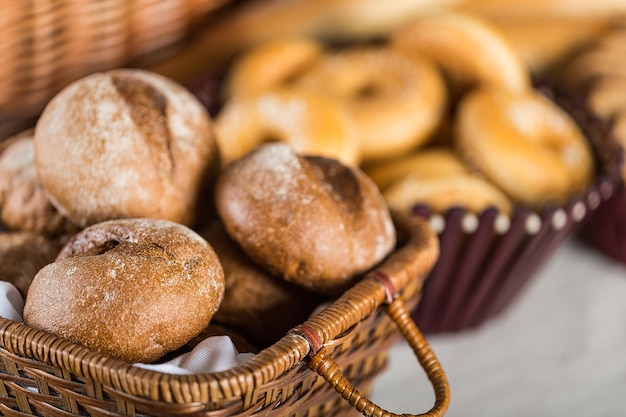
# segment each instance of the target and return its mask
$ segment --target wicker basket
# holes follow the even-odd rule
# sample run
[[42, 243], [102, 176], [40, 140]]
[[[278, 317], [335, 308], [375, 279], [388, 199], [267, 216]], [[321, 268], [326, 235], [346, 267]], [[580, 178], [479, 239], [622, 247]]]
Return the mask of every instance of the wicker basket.
[[182, 42], [201, 20], [229, 0], [57, 0], [0, 0], [0, 52], [3, 62], [0, 68], [0, 137], [7, 137], [33, 122], [50, 98], [69, 83], [90, 73], [126, 65], [139, 60], [155, 60], [168, 49]]
[[412, 348], [435, 390], [435, 404], [425, 416], [443, 416], [448, 406], [449, 392], [446, 377], [436, 357], [410, 317], [410, 309], [420, 297], [422, 279], [438, 257], [437, 239], [425, 223], [412, 219], [397, 219], [396, 224], [403, 243], [376, 269], [331, 304], [245, 363], [229, 370], [210, 374], [176, 375], [147, 370], [103, 356], [47, 333], [33, 329], [25, 324], [0, 318], [0, 411], [7, 416], [39, 415], [54, 416], [88, 415], [107, 416], [125, 415], [282, 416], [356, 415], [356, 410], [367, 416], [394, 416], [366, 399], [373, 378], [385, 368], [388, 349], [402, 334]]

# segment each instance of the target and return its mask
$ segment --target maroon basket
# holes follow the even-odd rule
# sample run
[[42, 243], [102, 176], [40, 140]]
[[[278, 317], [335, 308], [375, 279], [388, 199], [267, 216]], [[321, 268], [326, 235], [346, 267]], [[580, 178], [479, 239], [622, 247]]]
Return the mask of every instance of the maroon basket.
[[604, 217], [600, 214], [618, 201], [611, 198], [619, 187], [620, 176], [621, 153], [617, 143], [606, 139], [610, 136], [608, 127], [595, 118], [574, 98], [551, 94], [552, 98], [570, 113], [584, 130], [594, 149], [599, 171], [592, 186], [582, 195], [571, 199], [564, 207], [550, 206], [541, 211], [535, 211], [518, 205], [510, 216], [503, 215], [493, 208], [476, 215], [463, 208], [454, 208], [442, 215], [434, 213], [426, 206], [414, 207], [414, 215], [427, 219], [439, 234], [441, 254], [423, 289], [423, 300], [412, 315], [424, 332], [431, 333], [453, 332], [478, 326], [507, 309], [527, 283], [561, 246], [570, 237], [576, 233], [598, 212], [593, 218]]

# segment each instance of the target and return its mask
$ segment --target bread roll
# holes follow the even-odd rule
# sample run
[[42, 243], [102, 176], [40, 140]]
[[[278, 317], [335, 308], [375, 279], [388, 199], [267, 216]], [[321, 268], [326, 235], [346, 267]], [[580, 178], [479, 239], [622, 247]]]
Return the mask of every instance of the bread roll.
[[217, 147], [214, 140], [211, 121], [205, 109], [190, 92], [168, 79], [145, 71], [122, 69], [91, 75], [75, 82], [56, 95], [46, 107], [35, 128], [35, 164], [40, 179], [52, 202], [59, 211], [81, 227], [110, 219], [119, 218], [144, 217], [165, 219], [191, 226], [194, 222], [198, 207], [210, 193], [206, 191], [209, 187], [219, 166]]
[[130, 362], [153, 362], [166, 353], [182, 346], [208, 326], [223, 297], [224, 287], [223, 271], [215, 252], [204, 239], [187, 227], [169, 221], [150, 219], [125, 219], [103, 222], [89, 227], [72, 238], [62, 249], [55, 262], [46, 266], [35, 276], [26, 300], [24, 311], [25, 322], [30, 326], [47, 331], [101, 353]]
[[32, 281], [36, 274], [46, 265], [54, 261], [63, 246], [64, 240], [57, 238], [50, 238], [34, 232], [26, 231], [21, 231], [17, 232], [4, 232], [0, 233], [0, 280], [12, 283], [18, 290], [24, 299], [25, 298]]
[[273, 274], [311, 290], [329, 294], [336, 294], [351, 285], [359, 274], [365, 272], [381, 261], [394, 248], [396, 235], [388, 208], [377, 186], [359, 169], [345, 166], [333, 159], [297, 155], [288, 144], [270, 143], [261, 146], [223, 169], [216, 185], [216, 207], [228, 233], [256, 263]]
[[227, 234], [222, 224], [216, 221], [211, 226], [202, 230], [201, 235], [206, 238], [215, 250], [223, 267], [225, 276], [225, 291], [224, 298], [212, 321], [236, 331], [259, 348], [264, 348], [274, 343], [287, 333], [289, 329], [305, 321], [318, 305], [323, 304], [323, 297], [273, 276], [255, 264]]
[[18, 231], [30, 231], [51, 236], [67, 234], [72, 234], [78, 231], [78, 227], [72, 224], [68, 219], [61, 215], [51, 203], [37, 176], [34, 161], [33, 131], [32, 129], [7, 140], [7, 144], [0, 155], [0, 220], [7, 229]]

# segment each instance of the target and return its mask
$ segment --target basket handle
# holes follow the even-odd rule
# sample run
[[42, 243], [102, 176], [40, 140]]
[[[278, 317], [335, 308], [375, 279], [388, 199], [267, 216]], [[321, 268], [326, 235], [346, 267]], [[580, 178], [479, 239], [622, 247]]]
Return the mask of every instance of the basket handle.
[[389, 290], [390, 282], [386, 280], [382, 280], [380, 276], [369, 276], [377, 279], [384, 285], [387, 296], [387, 303], [381, 307], [385, 312], [398, 327], [401, 333], [412, 349], [418, 361], [426, 373], [435, 393], [435, 402], [432, 408], [426, 413], [417, 415], [409, 414], [396, 414], [388, 411], [375, 404], [358, 391], [343, 374], [336, 362], [321, 349], [321, 344], [314, 330], [305, 324], [299, 326], [294, 330], [306, 339], [311, 347], [308, 367], [322, 377], [346, 400], [358, 411], [367, 417], [371, 416], [384, 417], [443, 417], [449, 407], [450, 393], [448, 382], [444, 370], [432, 349], [412, 318], [402, 298]]

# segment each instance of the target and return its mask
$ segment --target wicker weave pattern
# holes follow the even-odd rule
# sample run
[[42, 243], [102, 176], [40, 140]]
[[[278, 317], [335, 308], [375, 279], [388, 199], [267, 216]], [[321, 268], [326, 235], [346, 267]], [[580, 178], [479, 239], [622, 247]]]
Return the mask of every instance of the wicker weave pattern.
[[[359, 396], [367, 396], [373, 378], [386, 366], [388, 348], [400, 337], [395, 321], [380, 308], [388, 298], [386, 288], [374, 279], [366, 278], [305, 323], [319, 341], [320, 352], [311, 352], [311, 342], [299, 334], [291, 332], [244, 364], [229, 370], [212, 374], [172, 375], [138, 368], [126, 363], [108, 358], [23, 324], [0, 318], [0, 410], [7, 415], [48, 415], [59, 416], [82, 415], [115, 416], [120, 415], [295, 416], [353, 415], [356, 407], [337, 393], [345, 388], [345, 381], [312, 370], [316, 358], [325, 366], [336, 366], [347, 380], [359, 389]], [[377, 271], [388, 277], [391, 284], [402, 296], [391, 305], [414, 305], [419, 297], [422, 277], [431, 269], [438, 255], [437, 239], [426, 225], [411, 218], [399, 222], [410, 235], [409, 240], [386, 260]], [[420, 341], [417, 355], [437, 392], [436, 411], [428, 416], [440, 416], [447, 407], [448, 394], [445, 376], [434, 356], [422, 355], [429, 350], [424, 341]], [[403, 331], [405, 338], [414, 339], [412, 331]], [[385, 416], [393, 415], [377, 409], [374, 415]], [[360, 404], [366, 404], [360, 398], [352, 397]]]
[[0, 0], [0, 55], [3, 61], [0, 67], [0, 119], [38, 114], [49, 99], [68, 83], [92, 72], [117, 67], [180, 42], [189, 31], [196, 20], [227, 0]]

